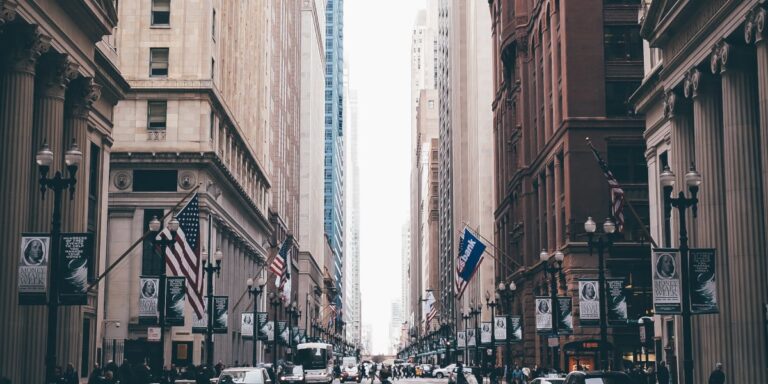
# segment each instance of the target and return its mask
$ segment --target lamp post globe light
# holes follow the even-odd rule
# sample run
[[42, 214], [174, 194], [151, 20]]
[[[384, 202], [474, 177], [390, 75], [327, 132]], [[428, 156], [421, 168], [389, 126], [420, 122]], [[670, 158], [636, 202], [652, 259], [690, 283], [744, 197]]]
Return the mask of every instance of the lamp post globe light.
[[495, 355], [496, 351], [495, 342], [495, 309], [499, 302], [500, 296], [497, 292], [493, 297], [493, 300], [491, 300], [491, 295], [489, 291], [486, 291], [485, 296], [487, 306], [490, 310], [491, 332], [490, 349], [491, 347], [491, 361], [495, 363]]
[[692, 357], [691, 313], [690, 308], [690, 295], [688, 282], [689, 258], [689, 250], [686, 217], [686, 209], [691, 208], [693, 218], [697, 218], [698, 193], [702, 178], [692, 162], [689, 171], [685, 174], [684, 179], [691, 196], [687, 197], [684, 191], [680, 191], [677, 197], [672, 197], [673, 189], [675, 182], [675, 175], [668, 166], [665, 166], [659, 177], [664, 199], [665, 219], [671, 216], [672, 206], [678, 210], [679, 233], [679, 250], [681, 258], [682, 300], [682, 319], [683, 364], [685, 384], [692, 384], [694, 363]]
[[558, 250], [551, 254], [544, 249], [540, 253], [540, 260], [546, 263], [546, 272], [550, 274], [550, 296], [551, 304], [550, 308], [551, 314], [552, 332], [549, 339], [557, 341], [550, 345], [553, 349], [553, 365], [556, 370], [560, 372], [559, 345], [559, 303], [557, 298], [558, 288], [558, 283], [557, 281], [558, 273], [562, 271], [562, 264], [564, 260], [564, 253]]
[[502, 281], [498, 284], [497, 293], [499, 299], [503, 300], [503, 310], [505, 315], [506, 321], [507, 333], [505, 341], [505, 364], [507, 368], [511, 367], [511, 360], [510, 333], [511, 327], [510, 329], [511, 303], [511, 296], [516, 292], [516, 285], [513, 280], [508, 284]]
[[63, 191], [69, 189], [71, 201], [74, 197], [75, 187], [77, 182], [76, 173], [82, 162], [83, 155], [74, 139], [70, 148], [65, 154], [65, 164], [68, 174], [67, 178], [63, 177], [61, 171], [56, 170], [53, 178], [47, 178], [54, 161], [54, 154], [46, 142], [36, 155], [35, 161], [38, 166], [41, 200], [45, 200], [45, 194], [48, 189], [52, 190], [54, 194], [54, 204], [50, 232], [51, 244], [50, 267], [53, 272], [49, 274], [49, 281], [50, 293], [47, 305], [48, 309], [46, 352], [46, 372], [47, 382], [53, 382], [56, 363], [56, 346], [58, 322], [58, 283], [55, 272], [58, 270], [59, 244], [61, 233], [61, 200]]
[[273, 367], [277, 367], [277, 355], [278, 331], [278, 308], [283, 304], [283, 299], [278, 293], [277, 295], [274, 291], [269, 293], [270, 304], [273, 308], [273, 318], [274, 316], [273, 325], [273, 345], [272, 347]]
[[604, 256], [606, 250], [609, 250], [613, 243], [613, 239], [616, 229], [616, 224], [608, 217], [602, 225], [603, 232], [597, 232], [597, 225], [590, 215], [584, 224], [590, 256], [592, 255], [593, 249], [597, 249], [598, 257], [598, 288], [600, 335], [600, 343], [599, 347], [600, 355], [600, 369], [607, 370], [609, 366], [609, 362], [607, 350], [607, 335], [606, 290]]
[[[214, 308], [213, 274], [220, 275], [223, 254], [218, 248], [213, 255], [213, 259], [203, 250], [203, 260], [204, 264], [203, 269], [206, 275], [207, 281], [207, 316], [206, 339], [205, 343], [206, 347], [206, 366], [209, 371], [213, 373], [213, 355], [214, 351], [213, 344], [213, 330]], [[209, 237], [209, 247], [210, 245], [210, 235]]]
[[262, 293], [267, 282], [266, 277], [262, 274], [260, 274], [255, 282], [253, 278], [248, 278], [246, 282], [249, 295], [253, 297], [253, 307], [252, 314], [253, 318], [252, 355], [252, 366], [256, 366], [257, 362], [257, 350], [258, 332], [256, 328], [257, 320], [259, 298]]
[[179, 222], [175, 216], [169, 222], [167, 226], [170, 236], [167, 237], [161, 234], [162, 222], [155, 216], [149, 221], [149, 229], [151, 233], [151, 239], [154, 252], [160, 251], [159, 253], [155, 253], [159, 258], [162, 266], [160, 270], [159, 279], [158, 309], [159, 314], [160, 340], [160, 372], [164, 371], [165, 365], [165, 311], [166, 271], [165, 254], [168, 246], [172, 246], [176, 241], [176, 236], [179, 226]]

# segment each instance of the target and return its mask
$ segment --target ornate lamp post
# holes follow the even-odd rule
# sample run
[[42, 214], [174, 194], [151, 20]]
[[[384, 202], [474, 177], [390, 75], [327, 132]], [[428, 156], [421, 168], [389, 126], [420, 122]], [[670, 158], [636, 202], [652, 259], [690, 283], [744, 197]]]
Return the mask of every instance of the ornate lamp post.
[[592, 255], [592, 250], [596, 248], [598, 252], [598, 269], [599, 299], [600, 335], [600, 368], [604, 370], [608, 369], [607, 338], [606, 299], [604, 255], [605, 250], [610, 248], [613, 242], [612, 238], [616, 229], [615, 223], [608, 217], [603, 225], [603, 233], [596, 232], [597, 226], [592, 217], [588, 217], [587, 221], [583, 224], [588, 238], [588, 244], [590, 256]]
[[475, 341], [475, 349], [474, 364], [478, 364], [480, 357], [480, 351], [479, 344], [480, 344], [478, 339], [479, 335], [479, 325], [478, 318], [481, 314], [482, 306], [479, 302], [475, 306], [474, 299], [470, 304], [470, 315], [473, 317]]
[[266, 278], [262, 273], [257, 279], [256, 284], [254, 284], [254, 278], [248, 278], [246, 283], [249, 296], [253, 297], [253, 323], [254, 325], [252, 349], [252, 366], [256, 367], [257, 361], [257, 331], [255, 327], [257, 319], [257, 315], [259, 298], [263, 291], [266, 284]]
[[294, 335], [293, 336], [292, 329], [294, 321], [295, 319], [298, 326], [298, 317], [300, 316], [300, 312], [297, 305], [295, 300], [290, 303], [286, 309], [288, 316], [288, 332], [289, 336], [288, 345], [288, 354], [292, 354], [293, 343], [293, 339]]
[[464, 313], [463, 312], [462, 317], [464, 321], [465, 342], [464, 349], [464, 365], [466, 366], [469, 362], [469, 350], [467, 333], [468, 327], [468, 321], [471, 317], [471, 311], [468, 313]]
[[495, 338], [495, 321], [494, 317], [496, 312], [495, 313], [495, 309], [498, 304], [497, 300], [500, 299], [494, 295], [494, 300], [491, 300], [491, 296], [489, 291], [486, 291], [485, 295], [486, 305], [490, 309], [491, 331], [491, 360], [495, 361], [496, 350], [494, 336]]
[[540, 259], [546, 263], [546, 272], [550, 274], [550, 288], [551, 310], [552, 333], [550, 339], [558, 341], [552, 346], [553, 350], [553, 364], [555, 369], [560, 371], [559, 353], [559, 304], [557, 298], [558, 289], [557, 278], [558, 273], [562, 270], [562, 264], [564, 259], [564, 255], [561, 251], [557, 251], [550, 255], [546, 250], [542, 250], [540, 254]]
[[162, 266], [159, 278], [159, 287], [160, 291], [158, 297], [160, 335], [160, 344], [161, 348], [160, 357], [160, 373], [165, 369], [164, 361], [165, 351], [165, 311], [166, 269], [165, 254], [168, 246], [173, 246], [180, 223], [175, 217], [168, 223], [168, 229], [170, 233], [170, 239], [159, 235], [161, 228], [161, 223], [155, 215], [149, 223], [149, 229], [152, 233], [151, 238], [155, 250], [159, 248], [161, 253], [159, 255]]
[[665, 214], [670, 215], [672, 207], [677, 208], [679, 220], [679, 250], [681, 257], [682, 299], [682, 330], [684, 378], [686, 384], [692, 384], [694, 363], [692, 357], [691, 315], [690, 308], [690, 295], [688, 281], [688, 272], [689, 264], [688, 255], [689, 251], [686, 218], [686, 210], [690, 207], [694, 218], [697, 218], [698, 190], [703, 178], [696, 170], [694, 165], [692, 164], [688, 173], [685, 174], [684, 179], [691, 196], [687, 198], [683, 191], [679, 192], [678, 197], [673, 198], [672, 194], [675, 181], [675, 175], [666, 165], [659, 177], [663, 190]]
[[283, 298], [279, 295], [274, 292], [270, 292], [269, 295], [270, 303], [273, 308], [273, 326], [273, 346], [272, 350], [273, 354], [273, 367], [277, 367], [277, 355], [278, 331], [278, 308], [283, 304]]
[[206, 345], [206, 360], [207, 368], [212, 371], [213, 369], [213, 354], [214, 350], [213, 345], [213, 329], [214, 307], [213, 274], [219, 275], [221, 270], [221, 264], [223, 257], [222, 253], [218, 248], [214, 254], [213, 263], [209, 256], [204, 262], [203, 269], [206, 275], [207, 281], [207, 292], [208, 298], [207, 305], [208, 305], [207, 312]]
[[58, 283], [57, 274], [59, 251], [59, 244], [61, 232], [61, 200], [63, 191], [69, 188], [71, 201], [74, 197], [77, 171], [82, 161], [83, 155], [75, 141], [73, 141], [71, 147], [65, 154], [65, 164], [69, 175], [68, 179], [63, 177], [61, 171], [56, 171], [52, 179], [47, 176], [54, 161], [54, 154], [45, 143], [36, 156], [36, 162], [39, 168], [40, 179], [39, 177], [41, 199], [44, 200], [47, 188], [54, 192], [54, 203], [50, 233], [51, 241], [51, 246], [49, 282], [50, 292], [48, 305], [46, 356], [46, 370], [47, 382], [55, 381], [54, 376], [54, 371], [56, 364], [56, 346], [58, 322]]
[[506, 319], [507, 331], [507, 336], [505, 342], [505, 363], [508, 370], [511, 365], [510, 335], [510, 316], [512, 311], [511, 308], [511, 297], [516, 290], [516, 284], [511, 281], [507, 286], [503, 281], [499, 283], [497, 290], [498, 295], [504, 300], [504, 311]]

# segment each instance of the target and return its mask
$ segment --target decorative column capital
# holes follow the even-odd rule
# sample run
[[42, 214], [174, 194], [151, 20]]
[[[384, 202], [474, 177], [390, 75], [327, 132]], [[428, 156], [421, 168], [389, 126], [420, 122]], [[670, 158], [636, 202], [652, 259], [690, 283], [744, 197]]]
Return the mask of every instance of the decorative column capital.
[[758, 43], [762, 42], [765, 37], [766, 39], [766, 30], [765, 26], [767, 17], [765, 5], [768, 1], [764, 0], [761, 0], [760, 4], [753, 9], [745, 16], [744, 33], [745, 40], [747, 44]]
[[71, 80], [75, 79], [78, 75], [79, 65], [72, 60], [69, 55], [63, 54], [47, 54], [42, 57], [38, 66], [37, 73], [37, 90], [47, 96], [51, 96], [64, 98], [65, 91]]
[[11, 2], [7, 0], [0, 0], [0, 28], [1, 28], [8, 23], [14, 20], [16, 16], [16, 4]]
[[701, 83], [701, 79], [702, 75], [701, 71], [694, 67], [685, 74], [683, 86], [684, 95], [686, 98], [690, 98], [694, 99], [698, 96]]
[[67, 95], [67, 102], [70, 116], [78, 118], [87, 118], [88, 114], [93, 103], [100, 98], [102, 86], [94, 82], [94, 78], [81, 78], [74, 82], [69, 93]]
[[665, 118], [670, 119], [675, 117], [675, 109], [677, 101], [677, 96], [675, 91], [670, 89], [665, 91], [664, 96], [663, 104], [664, 108], [664, 114]]
[[[725, 73], [728, 68], [729, 63], [729, 59], [733, 55], [734, 47], [724, 39], [713, 46], [710, 57], [710, 68], [713, 74]], [[731, 60], [730, 64], [734, 64], [737, 60]]]
[[51, 42], [51, 37], [43, 33], [42, 29], [35, 25], [13, 25], [4, 30], [4, 35], [10, 41], [6, 56], [0, 59], [3, 66], [17, 72], [24, 72], [34, 74], [37, 61], [41, 55], [49, 50]]

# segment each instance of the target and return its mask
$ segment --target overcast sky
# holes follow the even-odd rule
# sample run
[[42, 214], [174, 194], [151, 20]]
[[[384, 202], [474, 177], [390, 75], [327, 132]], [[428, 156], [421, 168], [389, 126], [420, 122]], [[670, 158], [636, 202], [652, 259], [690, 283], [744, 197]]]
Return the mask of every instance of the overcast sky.
[[391, 317], [391, 303], [400, 297], [401, 267], [401, 228], [408, 217], [409, 195], [410, 98], [410, 61], [411, 33], [417, 11], [425, 7], [425, 0], [389, 0], [385, 2], [374, 2], [362, 0], [346, 0], [345, 5], [345, 49], [349, 62], [350, 86], [358, 92], [359, 106], [358, 113], [360, 185], [362, 323], [373, 327], [373, 351], [381, 354], [387, 350], [388, 327]]

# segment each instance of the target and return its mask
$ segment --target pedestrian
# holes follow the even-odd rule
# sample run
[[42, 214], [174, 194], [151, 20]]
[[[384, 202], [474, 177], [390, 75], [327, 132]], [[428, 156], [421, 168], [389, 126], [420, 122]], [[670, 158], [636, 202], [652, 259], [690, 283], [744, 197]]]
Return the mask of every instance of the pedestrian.
[[463, 365], [460, 361], [456, 367], [456, 384], [468, 384], [467, 380], [464, 374], [464, 370]]
[[133, 383], [134, 381], [133, 373], [129, 361], [126, 359], [124, 359], [122, 364], [117, 371], [116, 380], [123, 383]]
[[370, 372], [371, 384], [373, 384], [375, 380], [376, 376], [377, 365], [375, 363], [371, 365]]
[[225, 367], [222, 361], [218, 361], [218, 362], [215, 366], [216, 377], [218, 377], [221, 373], [221, 372], [224, 368]]
[[104, 374], [104, 377], [101, 383], [106, 384], [117, 384], [118, 382], [114, 376], [114, 372], [110, 370], [106, 370]]
[[658, 366], [657, 373], [656, 371], [656, 376], [658, 384], [669, 384], [670, 377], [670, 373], [664, 361], [661, 361]]
[[98, 384], [100, 383], [103, 376], [103, 372], [98, 363], [95, 363], [92, 371], [89, 376], [87, 384]]
[[724, 384], [726, 379], [725, 373], [723, 371], [723, 367], [722, 363], [717, 363], [714, 370], [712, 372], [709, 377], [709, 379], [708, 383], [711, 384]]

